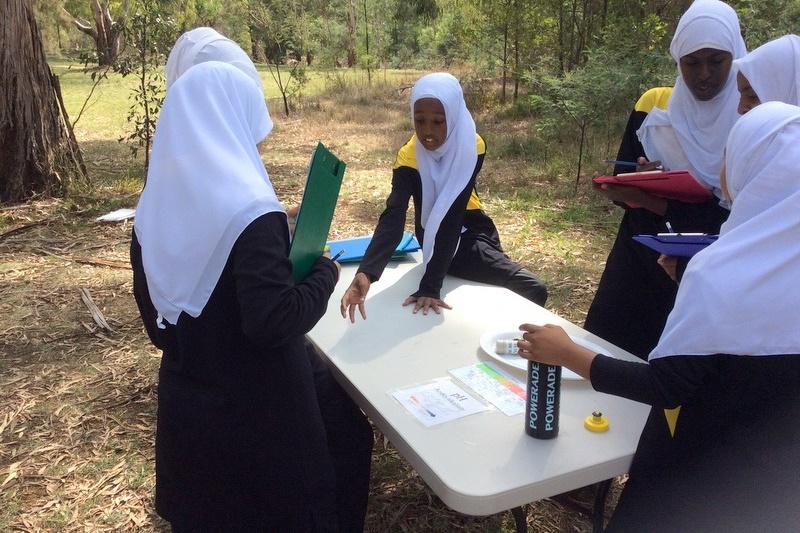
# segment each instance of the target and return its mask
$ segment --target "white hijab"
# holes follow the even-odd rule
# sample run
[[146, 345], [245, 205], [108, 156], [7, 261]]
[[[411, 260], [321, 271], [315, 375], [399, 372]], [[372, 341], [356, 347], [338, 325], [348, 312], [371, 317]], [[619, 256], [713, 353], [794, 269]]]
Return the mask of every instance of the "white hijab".
[[746, 47], [741, 35], [738, 17], [732, 8], [719, 0], [696, 0], [681, 18], [671, 43], [670, 52], [678, 67], [678, 76], [666, 110], [652, 109], [637, 133], [648, 158], [652, 160], [660, 160], [664, 166], [673, 170], [686, 169], [707, 186], [718, 198], [722, 198], [719, 186], [719, 173], [722, 163], [724, 145], [731, 128], [738, 118], [737, 110], [739, 99], [735, 76], [732, 68], [724, 88], [712, 100], [701, 102], [694, 97], [680, 74], [680, 58], [701, 49], [710, 48], [730, 52], [735, 60], [746, 55]]
[[744, 57], [733, 61], [734, 74], [739, 71], [746, 77], [761, 102], [778, 101], [800, 106], [800, 95], [797, 90], [800, 85], [800, 36], [794, 35], [787, 35], [766, 43], [751, 52]]
[[198, 27], [183, 34], [179, 37], [171, 50], [165, 67], [166, 87], [168, 91], [176, 80], [187, 70], [197, 64], [207, 61], [219, 61], [228, 63], [240, 69], [249, 76], [262, 88], [262, 81], [251, 59], [235, 42], [209, 27]]
[[411, 91], [411, 117], [413, 125], [415, 102], [423, 98], [435, 98], [441, 102], [445, 111], [447, 130], [446, 141], [435, 151], [426, 150], [417, 138], [415, 145], [415, 153], [422, 184], [421, 226], [426, 230], [422, 248], [424, 261], [426, 265], [432, 256], [438, 231], [442, 220], [458, 195], [462, 192], [469, 182], [474, 172], [478, 157], [475, 123], [466, 105], [460, 84], [455, 77], [447, 73], [433, 73], [424, 76], [417, 81]]
[[780, 102], [769, 102], [756, 107], [743, 116], [732, 129], [726, 152], [726, 185], [733, 202], [730, 217], [722, 226], [719, 239], [692, 258], [681, 283], [674, 308], [668, 319], [659, 343], [650, 355], [650, 359], [672, 355], [706, 355], [718, 353], [740, 355], [800, 354], [800, 254], [800, 150], [800, 108]]
[[134, 227], [141, 246], [144, 268], [151, 298], [161, 317], [175, 325], [182, 311], [196, 318], [201, 313], [217, 283], [235, 242], [243, 230], [255, 219], [265, 213], [284, 210], [278, 200], [256, 147], [270, 132], [269, 115], [263, 95], [254, 81], [236, 68], [226, 63], [211, 61], [190, 68], [175, 83], [166, 96], [157, 125], [146, 184], [138, 204]]

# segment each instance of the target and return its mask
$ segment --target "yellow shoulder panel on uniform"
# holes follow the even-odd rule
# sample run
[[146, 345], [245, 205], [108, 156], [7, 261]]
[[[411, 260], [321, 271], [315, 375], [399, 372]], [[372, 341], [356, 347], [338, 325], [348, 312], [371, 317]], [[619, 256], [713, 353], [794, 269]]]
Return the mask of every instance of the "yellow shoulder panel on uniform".
[[409, 167], [414, 169], [418, 169], [416, 160], [415, 147], [416, 135], [413, 135], [411, 138], [398, 152], [395, 163], [393, 168], [396, 169], [400, 167]]
[[[409, 141], [399, 150], [393, 168], [398, 168], [403, 166], [417, 169], [415, 146], [416, 135], [413, 135]], [[478, 155], [484, 154], [486, 150], [485, 140], [478, 134], [476, 134], [476, 142]]]
[[485, 142], [482, 137], [478, 134], [476, 132], [477, 150], [477, 154], [480, 155], [485, 154], [486, 148]]
[[654, 108], [658, 108], [663, 110], [667, 108], [668, 101], [673, 89], [672, 87], [657, 87], [650, 89], [643, 94], [636, 103], [634, 109], [636, 111], [648, 113]]
[[480, 200], [477, 195], [476, 189], [473, 189], [466, 208], [468, 210], [478, 209], [478, 210], [482, 209], [482, 204]]

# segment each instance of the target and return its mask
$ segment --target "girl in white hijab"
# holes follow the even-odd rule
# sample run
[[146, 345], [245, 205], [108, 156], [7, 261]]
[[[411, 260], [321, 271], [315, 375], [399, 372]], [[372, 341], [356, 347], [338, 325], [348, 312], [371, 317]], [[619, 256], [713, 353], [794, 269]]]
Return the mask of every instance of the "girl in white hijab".
[[[138, 204], [134, 227], [143, 251], [143, 259], [151, 297], [161, 316], [171, 324], [176, 324], [181, 311], [197, 318], [207, 302], [239, 234], [256, 218], [268, 212], [284, 212], [261, 160], [257, 145], [266, 138], [272, 126], [263, 96], [255, 83], [225, 86], [228, 96], [239, 100], [220, 101], [214, 92], [199, 84], [185, 83], [181, 100], [164, 108], [159, 120], [146, 185]], [[217, 64], [209, 76], [232, 68]]]
[[415, 138], [415, 153], [422, 184], [421, 224], [431, 238], [425, 239], [422, 247], [424, 265], [428, 263], [432, 256], [439, 227], [444, 217], [457, 197], [464, 189], [469, 182], [476, 165], [478, 156], [475, 140], [476, 136], [476, 127], [473, 119], [466, 106], [460, 84], [451, 74], [437, 73], [420, 78], [411, 91], [411, 121], [415, 122], [414, 106], [420, 99], [427, 98], [438, 100], [444, 108], [447, 127], [447, 135], [443, 143], [430, 151], [424, 143], [425, 139]]
[[[800, 164], [800, 152], [797, 148], [800, 137], [800, 108], [777, 102], [758, 106], [758, 113], [751, 117], [752, 109], [731, 132], [727, 148], [725, 181], [727, 193], [733, 205], [730, 217], [722, 226], [718, 242], [695, 256], [689, 263], [674, 310], [670, 315], [658, 346], [650, 355], [650, 360], [675, 354], [704, 355], [719, 353], [742, 355], [774, 355], [800, 352], [800, 287], [795, 283], [787, 283], [787, 277], [800, 277], [800, 248], [795, 243], [800, 231], [800, 181], [797, 175]], [[708, 313], [713, 309], [725, 313]]]
[[728, 52], [734, 60], [743, 57], [747, 52], [741, 34], [737, 15], [731, 7], [718, 0], [696, 0], [681, 18], [670, 46], [670, 53], [677, 64], [679, 73], [666, 110], [654, 109], [643, 123], [638, 133], [648, 159], [659, 161], [669, 169], [687, 169], [720, 198], [718, 177], [722, 162], [722, 154], [727, 135], [737, 118], [738, 94], [734, 71], [730, 71], [722, 89], [709, 100], [701, 101], [696, 93], [687, 85], [683, 71], [687, 67], [681, 59], [704, 48]]
[[[650, 170], [659, 163], [672, 170], [688, 170], [715, 196], [708, 202], [690, 203], [651, 196], [635, 187], [603, 185], [599, 191], [626, 209], [584, 324], [584, 328], [645, 360], [656, 344], [672, 307], [677, 289], [675, 281], [658, 263], [658, 253], [632, 239], [639, 234], [655, 234], [668, 231], [716, 234], [728, 214], [719, 186], [718, 176], [722, 163], [724, 142], [737, 117], [738, 94], [730, 63], [746, 53], [736, 13], [730, 6], [718, 0], [696, 0], [681, 17], [669, 49], [680, 71], [673, 88], [652, 88], [641, 97], [629, 121], [616, 159], [639, 162], [639, 171]], [[634, 170], [615, 168], [616, 173]], [[640, 206], [633, 209], [625, 203]]]
[[392, 190], [364, 258], [354, 279], [341, 301], [341, 313], [354, 321], [356, 308], [366, 318], [364, 302], [371, 283], [378, 280], [401, 238], [410, 199], [414, 201], [416, 235], [422, 245], [424, 272], [418, 290], [404, 301], [403, 305], [414, 304], [414, 312], [432, 310], [438, 314], [442, 308], [450, 308], [439, 295], [445, 274], [506, 287], [540, 305], [544, 305], [547, 295], [543, 281], [504, 254], [494, 223], [483, 211], [475, 189], [475, 181], [484, 159], [485, 145], [467, 108], [460, 83], [449, 73], [433, 73], [421, 77], [414, 86], [411, 95], [411, 120], [415, 127], [415, 134], [398, 153], [393, 171]]
[[[726, 152], [726, 174], [720, 185], [733, 207], [717, 241], [691, 259], [679, 289], [678, 297], [663, 334], [647, 364], [626, 362], [594, 353], [573, 343], [560, 327], [525, 324], [521, 328], [526, 331], [519, 345], [523, 357], [549, 364], [563, 365], [590, 379], [595, 389], [652, 405], [627, 482], [608, 531], [796, 531], [800, 520], [800, 446], [800, 286], [800, 247], [796, 244], [800, 229], [800, 151], [800, 107], [772, 101], [759, 106], [744, 115], [731, 130]], [[670, 421], [664, 415], [664, 407], [677, 415]]]
[[[226, 62], [206, 61], [185, 70], [168, 91], [157, 127], [147, 182], [138, 206], [131, 251], [135, 296], [151, 341], [163, 351], [160, 369], [156, 439], [156, 511], [178, 531], [354, 531], [363, 529], [367, 498], [372, 431], [363, 414], [333, 380], [323, 387], [319, 358], [307, 349], [304, 337], [323, 314], [340, 272], [337, 263], [321, 256], [301, 284], [292, 282], [287, 218], [260, 159], [258, 145], [271, 130], [266, 104], [257, 82]], [[329, 434], [322, 410], [328, 401], [335, 422]]]
[[221, 61], [232, 65], [241, 70], [255, 81], [260, 89], [262, 86], [262, 81], [251, 59], [235, 42], [209, 27], [198, 27], [182, 34], [177, 40], [169, 54], [165, 70], [167, 91], [183, 73], [194, 65], [207, 61]]
[[744, 57], [733, 61], [732, 69], [736, 74], [740, 94], [739, 113], [743, 114], [763, 102], [778, 101], [800, 106], [800, 93], [797, 89], [800, 85], [800, 35], [787, 35], [766, 43], [751, 52]]

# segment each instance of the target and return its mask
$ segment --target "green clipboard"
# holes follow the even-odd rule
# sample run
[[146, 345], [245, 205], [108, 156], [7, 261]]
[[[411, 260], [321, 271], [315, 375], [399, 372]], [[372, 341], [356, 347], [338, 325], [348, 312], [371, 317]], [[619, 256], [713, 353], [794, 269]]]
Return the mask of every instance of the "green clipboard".
[[294, 232], [290, 247], [289, 256], [293, 266], [292, 277], [297, 284], [305, 279], [317, 259], [323, 254], [342, 182], [346, 164], [337, 158], [320, 141], [314, 151], [309, 165], [305, 189], [296, 219]]

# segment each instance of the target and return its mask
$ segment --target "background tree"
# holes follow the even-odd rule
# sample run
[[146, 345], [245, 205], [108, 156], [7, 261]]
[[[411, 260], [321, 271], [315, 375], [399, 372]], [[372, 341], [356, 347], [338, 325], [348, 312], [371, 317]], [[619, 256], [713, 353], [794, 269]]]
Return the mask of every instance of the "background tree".
[[77, 29], [91, 37], [95, 43], [96, 57], [99, 66], [106, 66], [115, 64], [120, 52], [122, 32], [124, 26], [127, 9], [127, 2], [123, 0], [116, 17], [112, 15], [109, 1], [92, 0], [90, 4], [92, 21], [88, 21], [75, 16], [73, 23]]
[[124, 31], [127, 41], [131, 46], [130, 55], [124, 58], [115, 69], [124, 76], [135, 75], [138, 83], [131, 93], [132, 103], [127, 120], [134, 128], [127, 137], [120, 138], [120, 142], [129, 141], [132, 153], [135, 157], [141, 149], [144, 154], [144, 162], [145, 176], [149, 163], [149, 157], [157, 120], [164, 98], [164, 80], [163, 69], [169, 52], [177, 36], [174, 20], [163, 12], [157, 0], [138, 0], [128, 26]]
[[30, 0], [7, 0], [0, 3], [0, 48], [3, 52], [0, 56], [0, 105], [0, 202], [14, 202], [23, 200], [37, 194], [57, 195], [65, 192], [68, 186], [86, 175], [77, 143], [68, 130], [66, 114], [60, 95], [58, 80], [52, 73], [47, 62]]
[[[251, 8], [251, 33], [253, 40], [262, 43], [269, 70], [281, 93], [284, 106], [284, 112], [288, 116], [290, 112], [289, 97], [294, 88], [301, 88], [308, 81], [298, 59], [305, 48], [304, 44], [298, 41], [301, 34], [295, 31], [298, 26], [302, 26], [302, 22], [297, 22], [305, 17], [302, 6], [285, 2], [276, 2], [272, 5], [264, 4]], [[281, 66], [287, 64], [287, 59], [292, 59], [290, 67], [282, 72]]]

